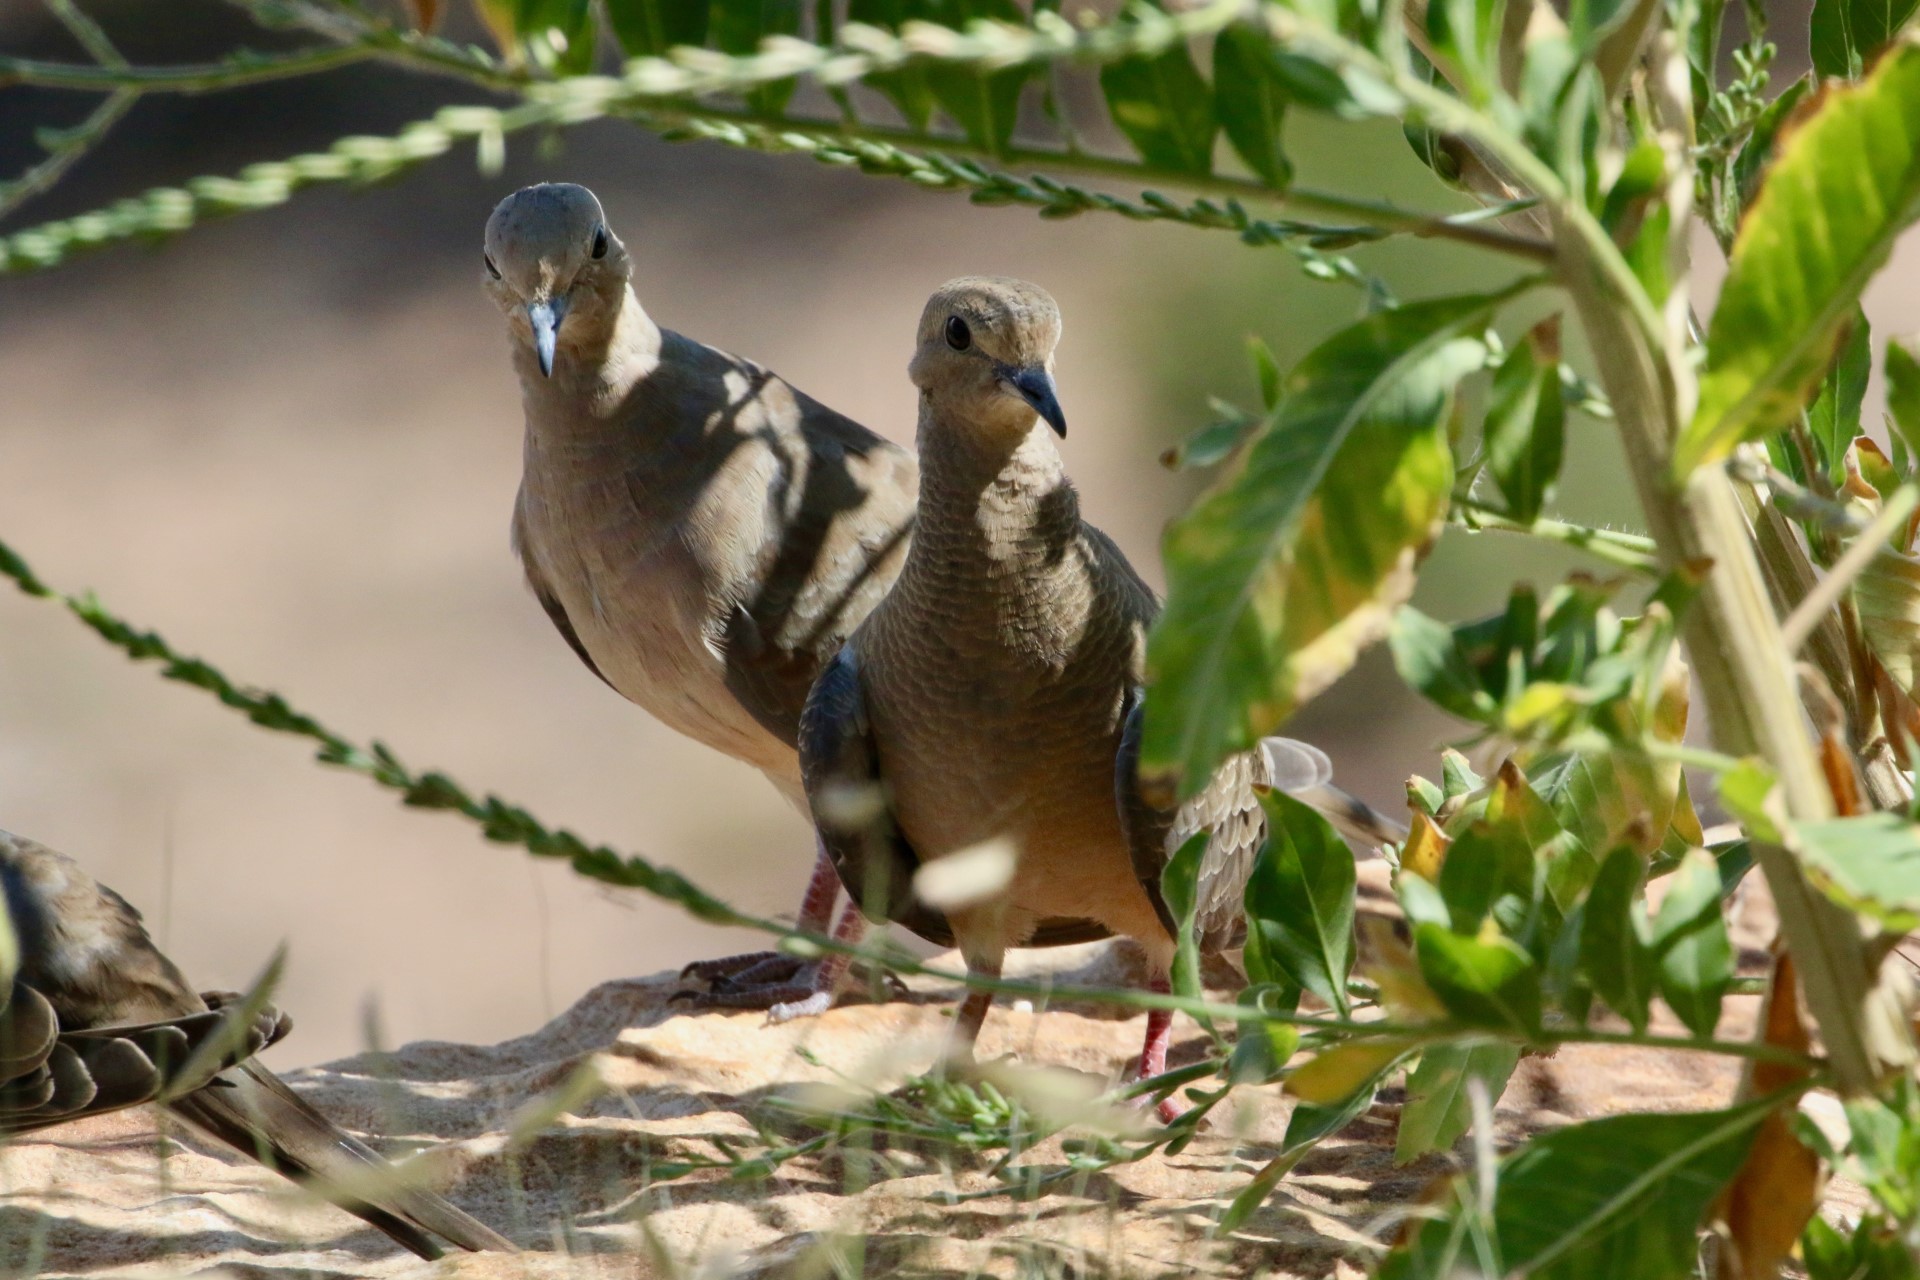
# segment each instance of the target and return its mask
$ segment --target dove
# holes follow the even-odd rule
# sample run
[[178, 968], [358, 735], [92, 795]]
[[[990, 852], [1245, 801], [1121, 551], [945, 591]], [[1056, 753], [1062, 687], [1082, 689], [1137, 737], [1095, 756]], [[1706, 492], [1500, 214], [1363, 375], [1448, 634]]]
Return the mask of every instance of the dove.
[[[496, 206], [485, 230], [485, 286], [507, 318], [525, 414], [522, 480], [512, 521], [513, 543], [534, 596], [573, 651], [600, 680], [678, 732], [758, 769], [803, 814], [807, 813], [796, 751], [799, 715], [814, 677], [891, 584], [908, 544], [918, 480], [914, 455], [819, 403], [763, 367], [657, 326], [631, 288], [632, 261], [593, 193], [577, 184], [542, 184], [518, 190]], [[797, 959], [762, 953], [690, 965], [686, 974], [714, 980], [713, 1002], [750, 1008], [829, 994], [842, 966], [835, 959], [796, 982]], [[824, 854], [819, 855], [796, 922], [804, 929], [828, 932], [840, 885]], [[865, 919], [849, 907], [834, 933], [857, 941]]]
[[377, 1153], [333, 1124], [252, 1057], [288, 1033], [290, 1021], [271, 1006], [225, 994], [199, 995], [149, 937], [138, 911], [66, 856], [28, 839], [0, 833], [0, 1139], [138, 1105], [155, 1102], [212, 1139], [324, 1195], [425, 1259], [443, 1256], [435, 1235], [465, 1250], [515, 1252], [512, 1243], [433, 1193], [404, 1187]]
[[[1132, 937], [1145, 949], [1150, 989], [1166, 992], [1175, 949], [1174, 922], [1160, 894], [1160, 872], [1188, 834], [1212, 832], [1199, 872], [1197, 926], [1203, 950], [1229, 948], [1241, 926], [1241, 894], [1265, 832], [1256, 787], [1289, 788], [1375, 840], [1396, 839], [1394, 824], [1330, 785], [1327, 757], [1308, 745], [1275, 738], [1224, 763], [1200, 794], [1174, 814], [1153, 809], [1136, 780], [1146, 632], [1160, 605], [1115, 543], [1084, 520], [1055, 442], [1067, 432], [1051, 369], [1062, 322], [1053, 299], [1034, 284], [969, 276], [935, 291], [921, 318], [909, 375], [919, 390], [920, 485], [915, 536], [892, 588], [823, 671], [806, 704], [799, 741], [804, 780], [821, 841], [855, 903], [936, 943], [957, 947], [971, 975], [999, 977], [1006, 949], [1027, 944], [1043, 922]], [[1014, 854], [1001, 882], [960, 902], [931, 903], [915, 889], [925, 867], [997, 846]], [[967, 1060], [993, 997], [975, 990], [957, 1012], [949, 1057]], [[1151, 1010], [1138, 1075], [1164, 1072], [1172, 1015]]]

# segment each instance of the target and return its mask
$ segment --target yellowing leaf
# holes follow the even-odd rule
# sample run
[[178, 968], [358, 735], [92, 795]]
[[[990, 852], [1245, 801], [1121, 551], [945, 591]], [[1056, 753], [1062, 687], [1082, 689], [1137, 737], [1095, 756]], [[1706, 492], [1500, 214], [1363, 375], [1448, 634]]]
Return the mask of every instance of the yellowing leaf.
[[1909, 37], [1893, 45], [1864, 82], [1830, 88], [1810, 115], [1788, 134], [1735, 239], [1727, 279], [1709, 327], [1707, 367], [1695, 416], [1676, 449], [1676, 474], [1726, 456], [1738, 442], [1768, 435], [1800, 409], [1810, 388], [1826, 372], [1844, 327], [1868, 281], [1886, 261], [1896, 236], [1920, 211], [1920, 48]]
[[1484, 361], [1484, 347], [1467, 332], [1484, 321], [1493, 300], [1473, 297], [1428, 301], [1376, 314], [1334, 335], [1292, 370], [1272, 423], [1249, 446], [1239, 466], [1169, 528], [1165, 543], [1170, 599], [1149, 641], [1149, 687], [1141, 772], [1178, 780], [1186, 794], [1200, 789], [1226, 754], [1251, 747], [1303, 702], [1351, 667], [1361, 648], [1385, 633], [1393, 608], [1411, 594], [1415, 560], [1436, 534], [1447, 507], [1454, 472], [1446, 430], [1456, 384]]
[[1324, 1051], [1295, 1070], [1287, 1079], [1286, 1091], [1305, 1102], [1320, 1106], [1329, 1106], [1349, 1098], [1379, 1074], [1384, 1067], [1408, 1051], [1408, 1042], [1397, 1039], [1371, 1039], [1341, 1044]]

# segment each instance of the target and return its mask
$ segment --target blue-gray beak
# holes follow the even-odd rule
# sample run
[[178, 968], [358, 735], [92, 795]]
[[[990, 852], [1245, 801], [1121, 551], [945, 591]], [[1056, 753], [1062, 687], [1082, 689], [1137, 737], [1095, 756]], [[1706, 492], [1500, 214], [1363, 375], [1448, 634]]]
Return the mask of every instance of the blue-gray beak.
[[550, 302], [530, 304], [527, 308], [528, 317], [532, 328], [535, 348], [543, 375], [551, 377], [557, 341], [557, 330], [566, 313], [565, 299], [557, 299]]
[[1003, 375], [1004, 380], [1044, 419], [1059, 437], [1064, 438], [1066, 434], [1066, 423], [1063, 411], [1058, 401], [1055, 386], [1050, 375], [1044, 367], [1031, 367], [1019, 369], [1009, 369]]

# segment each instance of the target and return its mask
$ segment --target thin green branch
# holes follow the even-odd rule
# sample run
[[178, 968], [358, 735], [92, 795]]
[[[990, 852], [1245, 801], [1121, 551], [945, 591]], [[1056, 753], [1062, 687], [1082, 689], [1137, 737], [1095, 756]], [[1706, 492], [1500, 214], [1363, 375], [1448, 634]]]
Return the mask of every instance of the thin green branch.
[[1620, 566], [1651, 575], [1659, 573], [1657, 549], [1652, 539], [1641, 535], [1580, 525], [1543, 517], [1529, 523], [1517, 521], [1469, 496], [1455, 494], [1451, 520], [1456, 526], [1475, 532], [1486, 530], [1527, 535], [1573, 547]]
[[1900, 486], [1884, 502], [1882, 509], [1831, 569], [1799, 603], [1780, 626], [1787, 653], [1795, 654], [1862, 573], [1898, 530], [1902, 529], [1920, 501], [1920, 487], [1908, 482]]
[[46, 7], [60, 21], [96, 62], [106, 67], [124, 68], [130, 65], [97, 23], [71, 0], [45, 0]]
[[[578, 123], [617, 104], [599, 103], [588, 107], [564, 98], [507, 107], [451, 106], [391, 137], [345, 137], [325, 151], [249, 166], [232, 177], [202, 177], [179, 187], [157, 188], [91, 213], [22, 230], [0, 240], [0, 275], [50, 268], [77, 252], [131, 239], [181, 234], [203, 219], [277, 206], [306, 186], [325, 183], [364, 183], [382, 180], [472, 139], [496, 150], [506, 136], [532, 128]], [[1321, 250], [1380, 236], [1379, 228], [1323, 225], [1253, 217], [1238, 200], [1180, 203], [1151, 190], [1132, 200], [1071, 185], [1039, 174], [1026, 178], [937, 151], [922, 153], [889, 142], [741, 121], [735, 113], [697, 108], [657, 111], [626, 108], [623, 113], [657, 129], [747, 149], [808, 154], [820, 162], [904, 179], [926, 189], [967, 191], [978, 204], [1023, 204], [1050, 218], [1097, 212], [1233, 232], [1250, 245], [1287, 244], [1326, 274], [1365, 280], [1351, 265]], [[1399, 211], [1404, 224], [1434, 235], [1452, 234], [1445, 220]], [[1157, 176], [1154, 170], [1100, 161], [1105, 175]], [[1467, 224], [1456, 237], [1482, 243], [1492, 230]], [[1033, 159], [1053, 158], [1052, 153], [1034, 152]]]
[[101, 101], [81, 124], [53, 135], [53, 143], [46, 157], [14, 178], [0, 183], [0, 220], [4, 220], [29, 201], [51, 188], [89, 151], [99, 144], [115, 124], [124, 117], [141, 95], [136, 89], [119, 89]]
[[307, 49], [285, 54], [262, 54], [243, 51], [218, 62], [164, 67], [139, 67], [48, 62], [0, 55], [0, 88], [19, 86], [90, 92], [109, 92], [120, 89], [134, 89], [144, 92], [207, 92], [308, 75], [375, 58], [379, 51], [370, 45], [344, 45]]

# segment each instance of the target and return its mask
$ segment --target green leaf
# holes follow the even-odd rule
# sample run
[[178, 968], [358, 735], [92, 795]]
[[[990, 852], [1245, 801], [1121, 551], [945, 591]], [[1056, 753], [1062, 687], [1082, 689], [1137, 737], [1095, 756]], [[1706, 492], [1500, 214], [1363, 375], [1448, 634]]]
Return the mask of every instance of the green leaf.
[[1757, 193], [1766, 168], [1771, 162], [1780, 132], [1812, 87], [1811, 77], [1803, 75], [1779, 94], [1757, 118], [1734, 164], [1734, 170], [1741, 210], [1745, 209]]
[[[1496, 372], [1486, 418], [1485, 435], [1488, 467], [1513, 519], [1526, 524], [1537, 519], [1559, 476], [1564, 443], [1565, 417], [1558, 371], [1558, 320], [1557, 316], [1514, 347]], [[1542, 333], [1551, 325], [1551, 339]]]
[[1659, 985], [1662, 996], [1689, 1029], [1702, 1038], [1711, 1036], [1719, 1020], [1723, 998], [1733, 976], [1733, 954], [1724, 916], [1718, 865], [1706, 850], [1691, 849], [1671, 877], [1654, 922], [1654, 945], [1659, 964]]
[[[1278, 1078], [1299, 1047], [1302, 1031], [1294, 1023], [1278, 1021], [1240, 1022], [1227, 1070], [1228, 1078], [1235, 1083], [1270, 1083]], [[1288, 1013], [1297, 1007], [1297, 987], [1291, 994], [1292, 1000], [1274, 998], [1283, 994], [1270, 989], [1249, 988], [1241, 994], [1239, 1003], [1271, 1012], [1279, 1011], [1282, 1005]]]
[[1222, 1234], [1236, 1231], [1262, 1205], [1278, 1184], [1306, 1152], [1325, 1137], [1342, 1129], [1371, 1104], [1383, 1079], [1398, 1066], [1406, 1053], [1402, 1051], [1391, 1056], [1361, 1086], [1337, 1104], [1325, 1105], [1297, 1102], [1289, 1120], [1280, 1155], [1268, 1163], [1234, 1199], [1223, 1216], [1218, 1229]]
[[1213, 143], [1216, 129], [1212, 91], [1197, 70], [1186, 44], [1177, 42], [1160, 54], [1110, 63], [1101, 70], [1100, 81], [1111, 117], [1149, 165], [1202, 175], [1211, 171]]
[[607, 0], [608, 17], [617, 39], [628, 57], [660, 56], [672, 48], [682, 46], [698, 47], [704, 45], [707, 33], [709, 5], [703, 0]]
[[[1459, 1183], [1443, 1214], [1423, 1222], [1386, 1260], [1379, 1273], [1383, 1280], [1410, 1280], [1466, 1274], [1525, 1276], [1532, 1280], [1593, 1280], [1631, 1277], [1662, 1280], [1693, 1275], [1698, 1251], [1697, 1232], [1710, 1204], [1743, 1163], [1760, 1122], [1780, 1104], [1778, 1098], [1766, 1098], [1724, 1111], [1616, 1116], [1566, 1127], [1539, 1137], [1500, 1163], [1495, 1188], [1477, 1191]], [[1461, 1255], [1478, 1227], [1480, 1246], [1493, 1255], [1494, 1266], [1478, 1266], [1485, 1254]], [[1475, 1223], [1483, 1196], [1492, 1198], [1491, 1222]]]
[[1247, 344], [1250, 358], [1254, 364], [1264, 408], [1270, 414], [1278, 408], [1283, 394], [1283, 376], [1271, 347], [1257, 335], [1248, 335]]
[[1264, 419], [1251, 416], [1234, 406], [1217, 401], [1213, 406], [1218, 416], [1163, 452], [1159, 460], [1167, 469], [1175, 471], [1214, 467], [1233, 456], [1265, 424]]
[[1908, 932], [1920, 927], [1920, 828], [1898, 813], [1883, 812], [1802, 825], [1797, 830], [1799, 850], [1806, 867], [1831, 897], [1871, 916], [1893, 931]]
[[1204, 999], [1194, 922], [1198, 900], [1197, 885], [1200, 867], [1210, 840], [1210, 833], [1202, 830], [1187, 840], [1167, 863], [1161, 877], [1162, 898], [1177, 924], [1176, 949], [1171, 978], [1173, 993], [1193, 999]]
[[[888, 71], [868, 73], [863, 82], [882, 94], [899, 110], [908, 127], [916, 132], [925, 132], [935, 101], [923, 66], [909, 65]], [[932, 19], [934, 15], [931, 5], [922, 0], [848, 0], [847, 20], [896, 32], [903, 23], [911, 19]]]
[[526, 45], [543, 63], [567, 74], [580, 74], [592, 69], [596, 34], [593, 10], [589, 0], [515, 0], [516, 29]]
[[1475, 821], [1458, 833], [1442, 867], [1438, 887], [1447, 904], [1453, 929], [1471, 936], [1498, 907], [1503, 918], [1524, 918], [1532, 904], [1536, 877], [1534, 851], [1513, 825]]
[[[1532, 957], [1510, 939], [1496, 936], [1491, 941], [1478, 941], [1429, 922], [1414, 927], [1415, 949], [1423, 978], [1455, 1017], [1472, 1025], [1491, 1027], [1525, 1036], [1538, 1031], [1541, 1011], [1540, 972]], [[1448, 857], [1450, 863], [1460, 855], [1457, 844]]]
[[1823, 376], [1815, 399], [1808, 412], [1808, 423], [1821, 461], [1825, 464], [1829, 477], [1837, 482], [1845, 477], [1845, 454], [1861, 430], [1861, 409], [1871, 368], [1869, 324], [1863, 312], [1856, 306], [1847, 337], [1832, 368]]
[[1369, 1044], [1362, 1042], [1350, 1042], [1327, 1050], [1324, 1055], [1350, 1053], [1357, 1061], [1372, 1057], [1377, 1064], [1344, 1098], [1325, 1103], [1296, 1102], [1281, 1144], [1284, 1154], [1299, 1153], [1346, 1126], [1371, 1104], [1381, 1083], [1407, 1057], [1407, 1049], [1395, 1044]]
[[[795, 35], [799, 32], [802, 8], [800, 0], [711, 0], [711, 31], [715, 44], [721, 51], [738, 56], [757, 52], [762, 40], [771, 35]], [[744, 96], [748, 105], [755, 111], [771, 115], [780, 115], [796, 87], [796, 80], [786, 79], [749, 90]]]
[[1223, 30], [1216, 39], [1213, 58], [1215, 113], [1236, 152], [1255, 174], [1272, 187], [1283, 189], [1291, 182], [1292, 169], [1282, 150], [1282, 121], [1288, 98], [1286, 87], [1272, 64], [1273, 45], [1264, 34], [1241, 24]]
[[1472, 1116], [1466, 1085], [1473, 1078], [1485, 1083], [1490, 1101], [1498, 1101], [1521, 1053], [1518, 1045], [1494, 1042], [1473, 1043], [1445, 1043], [1428, 1046], [1407, 1082], [1408, 1100], [1401, 1113], [1396, 1143], [1395, 1162], [1402, 1165], [1428, 1152], [1446, 1150], [1470, 1127]]
[[1815, 0], [1809, 26], [1809, 53], [1814, 67], [1823, 78], [1858, 79], [1877, 53], [1888, 44], [1914, 13], [1917, 0]]
[[1887, 405], [1894, 429], [1914, 456], [1920, 456], [1920, 358], [1916, 358], [1912, 339], [1895, 339], [1887, 344], [1884, 366], [1887, 384]]
[[1313, 993], [1343, 1017], [1349, 1012], [1346, 985], [1353, 961], [1352, 935], [1356, 882], [1353, 855], [1326, 819], [1307, 805], [1279, 792], [1264, 792], [1260, 798], [1268, 828], [1268, 841], [1258, 857], [1244, 893], [1250, 933], [1259, 933], [1263, 955], [1288, 981]]
[[1645, 863], [1631, 847], [1620, 846], [1606, 857], [1587, 897], [1583, 912], [1579, 960], [1593, 988], [1616, 1014], [1627, 1020], [1636, 1032], [1644, 1032], [1648, 1026], [1649, 1004], [1656, 984], [1657, 965], [1652, 932], [1640, 894]]
[[1408, 605], [1395, 612], [1388, 637], [1396, 670], [1404, 682], [1444, 710], [1463, 719], [1489, 725], [1498, 724], [1499, 707], [1481, 685], [1456, 642], [1453, 629]]
[[1328, 339], [1292, 370], [1272, 425], [1248, 447], [1245, 461], [1169, 528], [1164, 547], [1171, 594], [1149, 641], [1150, 686], [1142, 756], [1148, 774], [1177, 775], [1188, 794], [1199, 789], [1226, 754], [1250, 748], [1298, 706], [1350, 667], [1360, 650], [1385, 630], [1393, 608], [1411, 594], [1415, 556], [1435, 536], [1446, 509], [1454, 471], [1446, 431], [1456, 383], [1484, 363], [1483, 346], [1465, 332], [1484, 321], [1493, 299], [1473, 297], [1428, 301], [1374, 314]]
[[[939, 106], [961, 127], [970, 141], [997, 156], [1006, 153], [1018, 118], [1021, 92], [1034, 72], [1029, 66], [1017, 66], [984, 73], [964, 64], [936, 63], [925, 67], [926, 82]], [[946, 0], [931, 7], [934, 20], [959, 30], [982, 19], [1024, 27], [1027, 17], [1013, 0]]]
[[1768, 436], [1801, 407], [1808, 390], [1828, 366], [1842, 328], [1871, 277], [1885, 263], [1896, 237], [1920, 211], [1920, 45], [1898, 42], [1862, 84], [1835, 88], [1787, 137], [1735, 239], [1728, 276], [1709, 327], [1708, 364], [1695, 417], [1680, 440], [1675, 464], [1678, 474], [1724, 456], [1740, 441]]

